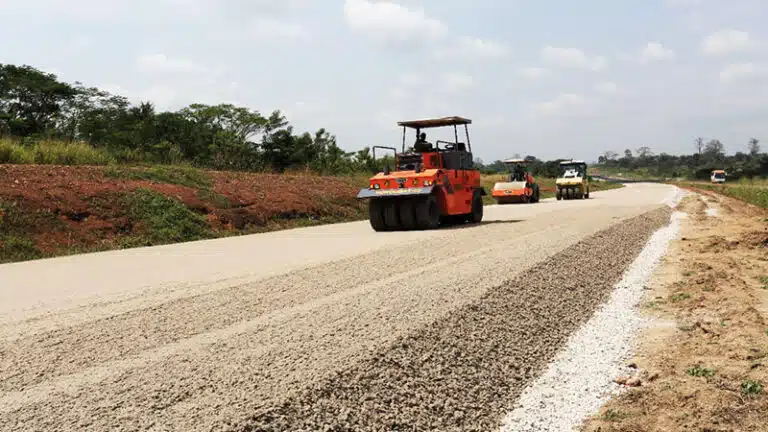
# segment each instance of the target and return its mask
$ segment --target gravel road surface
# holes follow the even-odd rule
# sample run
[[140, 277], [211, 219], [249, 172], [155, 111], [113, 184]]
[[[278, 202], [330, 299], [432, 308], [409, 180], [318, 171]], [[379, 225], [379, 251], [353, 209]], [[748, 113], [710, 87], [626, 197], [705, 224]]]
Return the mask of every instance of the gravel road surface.
[[521, 390], [555, 354], [570, 334], [592, 315], [653, 232], [669, 220], [669, 208], [660, 204], [676, 191], [669, 186], [639, 184], [594, 194], [590, 200], [488, 207], [482, 225], [426, 232], [374, 233], [365, 222], [344, 224], [161, 247], [102, 253], [0, 266], [0, 430], [323, 430], [488, 430], [497, 427]]

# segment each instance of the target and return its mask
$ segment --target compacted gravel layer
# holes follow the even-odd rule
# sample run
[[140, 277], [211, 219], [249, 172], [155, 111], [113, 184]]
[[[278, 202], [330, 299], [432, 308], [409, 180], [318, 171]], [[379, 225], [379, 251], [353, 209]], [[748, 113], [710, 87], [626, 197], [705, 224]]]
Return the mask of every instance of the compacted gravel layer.
[[252, 416], [232, 429], [237, 431], [442, 430], [494, 430], [500, 426], [504, 415], [527, 384], [538, 375], [568, 339], [569, 335], [581, 326], [609, 296], [612, 289], [655, 231], [669, 222], [671, 210], [662, 208], [616, 225], [570, 247], [509, 282], [489, 291], [476, 301], [377, 352], [371, 359], [358, 363], [319, 382], [307, 390], [283, 402], [270, 407], [262, 407]]

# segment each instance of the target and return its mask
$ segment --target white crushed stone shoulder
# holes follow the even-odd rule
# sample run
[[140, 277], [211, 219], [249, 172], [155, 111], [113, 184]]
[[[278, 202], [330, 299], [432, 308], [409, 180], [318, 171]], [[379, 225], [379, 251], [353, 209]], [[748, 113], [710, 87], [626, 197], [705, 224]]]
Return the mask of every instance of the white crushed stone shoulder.
[[[674, 212], [670, 224], [655, 232], [639, 255], [626, 272], [609, 299], [581, 329], [572, 335], [566, 346], [553, 361], [543, 375], [523, 391], [517, 405], [504, 419], [500, 432], [525, 431], [569, 431], [580, 427], [584, 419], [598, 411], [608, 399], [621, 391], [621, 387], [613, 382], [614, 378], [629, 373], [626, 364], [632, 353], [632, 340], [638, 331], [648, 323], [636, 307], [642, 298], [648, 282], [665, 253], [670, 241], [679, 235], [681, 218], [687, 217], [686, 213]], [[683, 195], [679, 192], [668, 198], [667, 203], [678, 203]]]
[[662, 202], [671, 208], [675, 208], [680, 202], [688, 193], [687, 191], [678, 187], [674, 187], [674, 188]]

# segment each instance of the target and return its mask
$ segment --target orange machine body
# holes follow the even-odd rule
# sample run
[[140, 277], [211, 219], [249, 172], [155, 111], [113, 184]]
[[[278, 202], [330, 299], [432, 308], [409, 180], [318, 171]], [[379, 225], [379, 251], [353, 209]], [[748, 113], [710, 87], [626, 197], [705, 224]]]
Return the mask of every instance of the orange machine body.
[[[480, 172], [474, 166], [471, 150], [467, 151], [469, 135], [467, 130], [467, 143], [458, 142], [458, 132], [455, 142], [438, 141], [430, 151], [411, 151], [399, 153], [394, 148], [378, 147], [395, 151], [395, 165], [394, 169], [387, 168], [370, 178], [368, 187], [360, 190], [357, 198], [369, 200], [369, 214], [372, 227], [377, 231], [429, 229], [450, 223], [479, 222], [482, 218], [482, 196], [487, 194], [481, 186]], [[447, 126], [466, 125], [470, 120], [457, 117], [447, 117], [439, 119], [421, 120], [400, 123], [404, 128], [403, 150], [405, 150], [405, 128], [415, 128], [418, 135], [421, 128]]]

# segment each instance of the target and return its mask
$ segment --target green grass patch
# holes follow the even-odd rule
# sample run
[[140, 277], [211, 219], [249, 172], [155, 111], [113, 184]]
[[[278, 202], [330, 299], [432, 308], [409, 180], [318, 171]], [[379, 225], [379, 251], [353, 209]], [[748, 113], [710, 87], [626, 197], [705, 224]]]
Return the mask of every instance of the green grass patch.
[[37, 247], [32, 239], [24, 236], [10, 236], [0, 234], [0, 264], [5, 263], [17, 262], [38, 259], [43, 257], [42, 253]]
[[146, 189], [139, 189], [125, 196], [125, 203], [129, 216], [140, 224], [140, 233], [136, 236], [125, 238], [120, 246], [124, 247], [145, 246], [201, 240], [216, 237], [203, 216], [192, 211], [180, 201]]
[[228, 198], [225, 196], [209, 189], [200, 189], [197, 193], [197, 198], [202, 201], [207, 202], [213, 204], [217, 208], [223, 208], [225, 209], [230, 208], [231, 204]]
[[619, 410], [611, 409], [607, 409], [603, 414], [601, 418], [605, 421], [609, 422], [613, 422], [622, 420], [630, 416], [628, 413]]
[[95, 148], [85, 143], [69, 143], [57, 141], [43, 141], [26, 144], [2, 138], [0, 142], [0, 164], [40, 164], [63, 165], [107, 165], [115, 162], [114, 157], [105, 150]]
[[202, 170], [190, 167], [180, 166], [161, 166], [143, 167], [109, 167], [105, 169], [105, 176], [113, 178], [128, 180], [149, 181], [157, 183], [173, 184], [200, 189], [209, 189], [213, 184], [213, 179]]
[[0, 263], [6, 263], [31, 260], [42, 258], [43, 254], [38, 248], [28, 231], [30, 227], [44, 227], [48, 229], [57, 230], [61, 228], [61, 223], [55, 215], [49, 212], [27, 212], [21, 209], [17, 201], [0, 201]]
[[686, 372], [689, 376], [696, 377], [711, 377], [715, 375], [715, 371], [713, 369], [702, 367], [701, 365], [697, 365], [686, 370]]
[[651, 301], [645, 304], [648, 309], [658, 309], [665, 303], [662, 301]]
[[753, 396], [763, 393], [763, 385], [759, 382], [754, 381], [750, 380], [745, 380], [741, 386], [741, 390], [744, 395]]
[[689, 299], [691, 298], [691, 294], [684, 292], [679, 292], [681, 293], [676, 293], [670, 296], [670, 300], [673, 302], [677, 302]]

